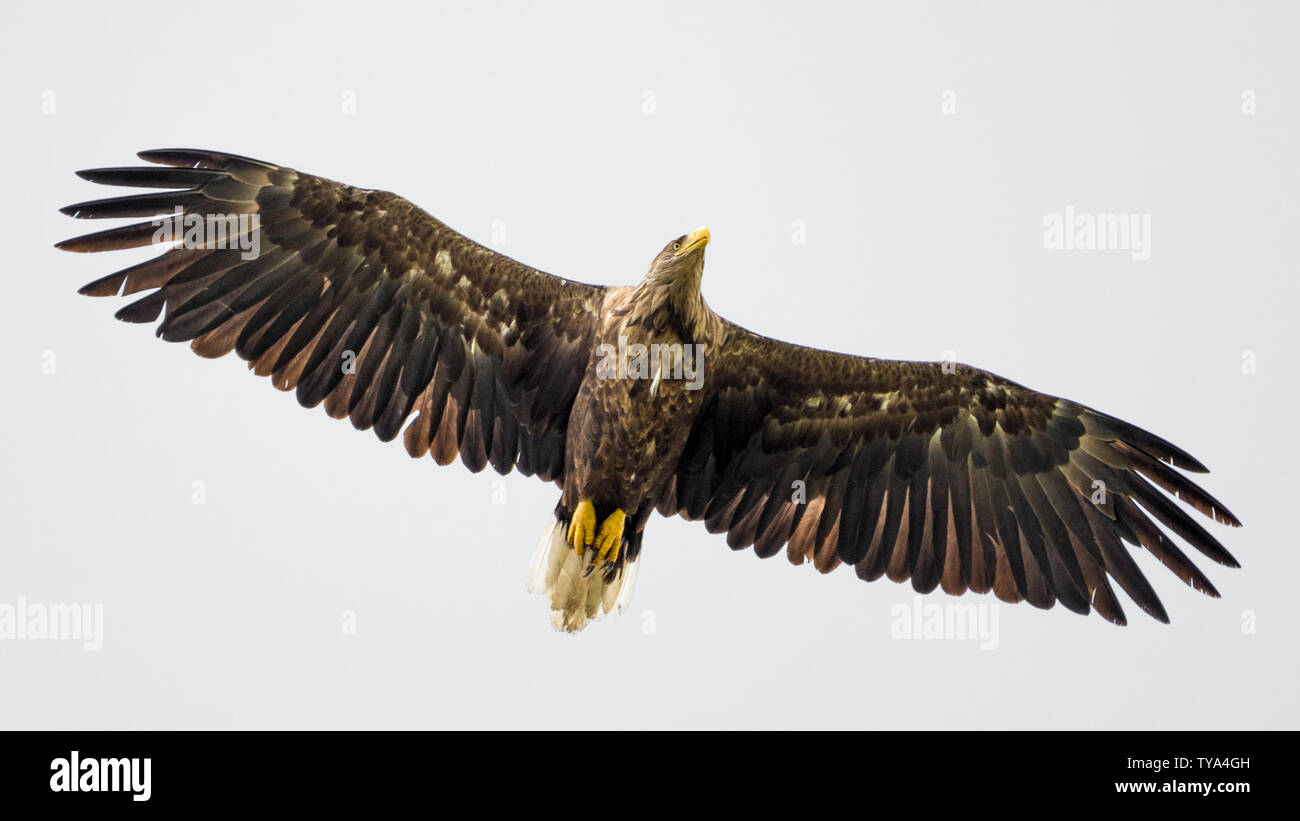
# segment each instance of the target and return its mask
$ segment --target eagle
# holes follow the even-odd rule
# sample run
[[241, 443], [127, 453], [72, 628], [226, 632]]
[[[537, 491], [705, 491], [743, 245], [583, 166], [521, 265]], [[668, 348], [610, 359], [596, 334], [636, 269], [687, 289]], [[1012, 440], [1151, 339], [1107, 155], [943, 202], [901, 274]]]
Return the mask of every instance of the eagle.
[[78, 171], [85, 181], [148, 191], [82, 202], [60, 210], [76, 219], [146, 218], [57, 243], [60, 249], [85, 253], [165, 244], [163, 254], [82, 286], [85, 296], [142, 295], [115, 313], [127, 323], [158, 323], [156, 334], [211, 359], [234, 352], [277, 388], [387, 442], [401, 435], [408, 454], [447, 465], [458, 458], [470, 471], [520, 472], [558, 485], [561, 494], [528, 569], [528, 588], [547, 597], [553, 625], [568, 633], [628, 606], [651, 514], [700, 520], [732, 548], [811, 564], [823, 574], [845, 564], [862, 580], [909, 581], [919, 593], [993, 593], [1000, 601], [1097, 614], [1118, 625], [1127, 623], [1112, 579], [1143, 612], [1166, 624], [1169, 617], [1128, 546], [1145, 548], [1192, 588], [1217, 598], [1219, 592], [1170, 535], [1224, 566], [1239, 563], [1179, 502], [1224, 525], [1241, 526], [1237, 517], [1183, 474], [1207, 472], [1193, 456], [1150, 432], [1077, 402], [1038, 392], [965, 363], [886, 360], [825, 351], [767, 338], [714, 314], [700, 294], [708, 230], [682, 235], [662, 247], [636, 286], [594, 286], [544, 273], [478, 244], [394, 193], [358, 188], [247, 157], [205, 150], [163, 149], [137, 154], [151, 165]]

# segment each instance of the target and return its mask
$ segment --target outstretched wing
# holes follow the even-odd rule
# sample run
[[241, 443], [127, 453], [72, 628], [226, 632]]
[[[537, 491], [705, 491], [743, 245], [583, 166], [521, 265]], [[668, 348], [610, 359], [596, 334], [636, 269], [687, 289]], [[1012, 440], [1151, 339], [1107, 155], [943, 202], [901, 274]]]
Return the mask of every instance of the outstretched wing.
[[1050, 608], [1058, 600], [1070, 610], [1087, 614], [1092, 607], [1112, 623], [1125, 624], [1125, 617], [1107, 579], [1112, 577], [1146, 613], [1168, 622], [1163, 606], [1122, 542], [1143, 546], [1192, 587], [1217, 598], [1214, 586], [1155, 522], [1220, 564], [1239, 566], [1221, 544], [1157, 487], [1223, 524], [1241, 525], [1220, 503], [1171, 467], [1203, 473], [1206, 469], [1184, 451], [1141, 429], [1077, 403], [1038, 393], [984, 371], [958, 364], [902, 362], [856, 357], [782, 343], [729, 324], [724, 342], [704, 364], [707, 398], [675, 475], [659, 505], [660, 512], [704, 520], [710, 532], [725, 532], [732, 549], [754, 546], [760, 557], [775, 555], [784, 545], [795, 565], [809, 558], [822, 573], [848, 563], [862, 579], [910, 580], [917, 591], [994, 592], [1001, 600]]
[[177, 149], [142, 152], [140, 158], [169, 167], [110, 168], [79, 172], [87, 180], [109, 185], [167, 190], [84, 202], [61, 210], [77, 218], [147, 217], [156, 219], [66, 240], [57, 246], [70, 251], [101, 251], [172, 242], [176, 246], [155, 258], [85, 285], [82, 294], [101, 296], [152, 291], [116, 313], [125, 322], [153, 322], [166, 310], [156, 333], [167, 341], [189, 341], [197, 354], [212, 358], [234, 351], [282, 390], [294, 390], [302, 406], [323, 404], [329, 414], [391, 441], [414, 410], [418, 414], [405, 431], [405, 445], [414, 458], [429, 452], [442, 465], [459, 457], [474, 472], [489, 464], [503, 474], [513, 467], [549, 480], [562, 478], [565, 426], [590, 350], [605, 290], [544, 274], [478, 245], [393, 193], [360, 189], [248, 158], [206, 151]]

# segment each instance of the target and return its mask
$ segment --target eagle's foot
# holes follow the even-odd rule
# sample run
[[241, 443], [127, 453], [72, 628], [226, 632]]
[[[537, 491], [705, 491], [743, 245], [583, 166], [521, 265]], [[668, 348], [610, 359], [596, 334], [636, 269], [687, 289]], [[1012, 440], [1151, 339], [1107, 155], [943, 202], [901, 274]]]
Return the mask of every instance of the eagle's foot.
[[593, 504], [589, 499], [580, 502], [572, 516], [567, 534], [567, 541], [581, 557], [587, 547], [592, 544], [596, 536], [596, 516]]
[[597, 564], [611, 564], [617, 560], [622, 539], [626, 517], [622, 510], [616, 509], [602, 524], [595, 540], [596, 555], [593, 562]]

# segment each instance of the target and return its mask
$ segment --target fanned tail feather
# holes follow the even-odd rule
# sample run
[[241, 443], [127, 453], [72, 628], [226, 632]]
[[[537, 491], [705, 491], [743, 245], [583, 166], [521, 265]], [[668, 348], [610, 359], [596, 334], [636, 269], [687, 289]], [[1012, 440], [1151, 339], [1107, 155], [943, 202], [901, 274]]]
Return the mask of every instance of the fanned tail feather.
[[567, 524], [557, 517], [543, 535], [530, 563], [528, 574], [528, 590], [547, 596], [551, 610], [551, 622], [557, 630], [575, 633], [607, 614], [619, 615], [627, 607], [634, 589], [638, 558], [627, 558], [626, 550], [612, 567], [587, 573], [589, 555], [580, 554], [566, 543]]

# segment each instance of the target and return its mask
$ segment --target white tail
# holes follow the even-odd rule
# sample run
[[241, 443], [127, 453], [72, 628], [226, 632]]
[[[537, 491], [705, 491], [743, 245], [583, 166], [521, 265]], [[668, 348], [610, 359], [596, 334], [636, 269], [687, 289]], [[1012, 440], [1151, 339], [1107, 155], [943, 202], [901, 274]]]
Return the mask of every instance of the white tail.
[[599, 569], [586, 575], [590, 547], [586, 556], [580, 554], [567, 543], [565, 525], [557, 519], [544, 534], [531, 560], [528, 573], [528, 587], [530, 591], [546, 595], [551, 606], [551, 622], [556, 629], [575, 633], [607, 613], [618, 614], [625, 609], [631, 597], [637, 572], [637, 559], [621, 562], [611, 574]]

